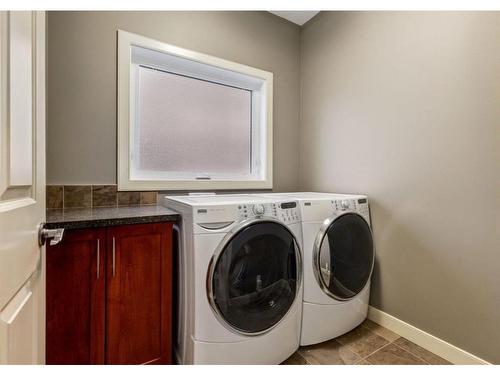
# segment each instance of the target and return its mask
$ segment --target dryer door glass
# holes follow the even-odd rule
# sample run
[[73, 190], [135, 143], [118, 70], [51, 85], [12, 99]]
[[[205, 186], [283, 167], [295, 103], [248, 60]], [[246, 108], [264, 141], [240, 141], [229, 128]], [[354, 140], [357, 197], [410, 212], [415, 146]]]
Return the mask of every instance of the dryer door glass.
[[299, 282], [299, 263], [300, 255], [298, 247], [293, 236], [286, 227], [278, 223], [267, 221], [263, 221], [248, 225], [237, 232], [225, 246], [220, 253], [213, 268], [211, 302], [217, 314], [234, 329], [242, 333], [255, 334], [265, 331], [275, 325], [284, 317], [291, 307], [295, 299]]
[[319, 263], [315, 265], [318, 279], [324, 291], [332, 297], [342, 300], [350, 299], [362, 291], [370, 278], [374, 260], [374, 252], [372, 235], [368, 224], [359, 214], [349, 213], [340, 216], [332, 222], [325, 232], [319, 249], [315, 249], [318, 253], [316, 258]]

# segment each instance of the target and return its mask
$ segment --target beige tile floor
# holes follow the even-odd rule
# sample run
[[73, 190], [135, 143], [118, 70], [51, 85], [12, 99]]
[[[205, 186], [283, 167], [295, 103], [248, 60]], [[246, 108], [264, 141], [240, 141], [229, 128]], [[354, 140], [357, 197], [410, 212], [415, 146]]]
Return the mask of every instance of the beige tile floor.
[[360, 326], [338, 338], [319, 344], [301, 347], [282, 364], [297, 365], [340, 365], [344, 364], [369, 365], [438, 365], [451, 364], [449, 362], [387, 329], [369, 320], [365, 320]]

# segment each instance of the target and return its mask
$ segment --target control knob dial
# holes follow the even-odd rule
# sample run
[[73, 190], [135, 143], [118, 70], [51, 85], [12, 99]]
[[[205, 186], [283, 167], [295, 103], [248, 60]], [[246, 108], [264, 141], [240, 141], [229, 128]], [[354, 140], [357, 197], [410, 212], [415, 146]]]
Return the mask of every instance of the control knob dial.
[[349, 207], [349, 201], [345, 200], [341, 201], [341, 206], [342, 210], [347, 210]]
[[263, 205], [261, 204], [257, 204], [253, 206], [252, 210], [255, 215], [263, 215], [265, 211], [265, 209]]

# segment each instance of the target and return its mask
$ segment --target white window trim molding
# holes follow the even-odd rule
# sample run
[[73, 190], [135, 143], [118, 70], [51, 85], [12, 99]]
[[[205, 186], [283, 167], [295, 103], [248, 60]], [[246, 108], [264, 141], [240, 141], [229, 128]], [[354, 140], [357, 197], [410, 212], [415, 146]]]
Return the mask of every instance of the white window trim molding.
[[[117, 179], [119, 191], [142, 190], [209, 190], [268, 189], [273, 188], [273, 74], [269, 72], [201, 53], [185, 49], [118, 29], [117, 98]], [[131, 103], [133, 72], [131, 68], [131, 50], [132, 46], [142, 47], [180, 57], [197, 62], [259, 78], [266, 82], [264, 88], [266, 94], [265, 111], [261, 115], [265, 120], [265, 141], [263, 146], [266, 150], [265, 171], [262, 179], [254, 180], [249, 179], [241, 180], [230, 179], [226, 180], [132, 180], [130, 175], [131, 135], [133, 125]]]

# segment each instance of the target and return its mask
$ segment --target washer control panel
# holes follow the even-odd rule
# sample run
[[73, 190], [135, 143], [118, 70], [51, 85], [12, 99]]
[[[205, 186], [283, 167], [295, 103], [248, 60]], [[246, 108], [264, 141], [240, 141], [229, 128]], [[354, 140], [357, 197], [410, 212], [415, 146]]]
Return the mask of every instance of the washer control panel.
[[279, 204], [279, 219], [285, 222], [286, 223], [290, 223], [300, 221], [300, 211], [299, 211], [297, 203], [293, 201], [289, 202], [283, 202]]
[[257, 203], [241, 204], [237, 206], [239, 219], [242, 220], [250, 219], [260, 217], [272, 217], [288, 224], [300, 221], [300, 212], [297, 203], [293, 201], [286, 201], [288, 202], [270, 203]]

